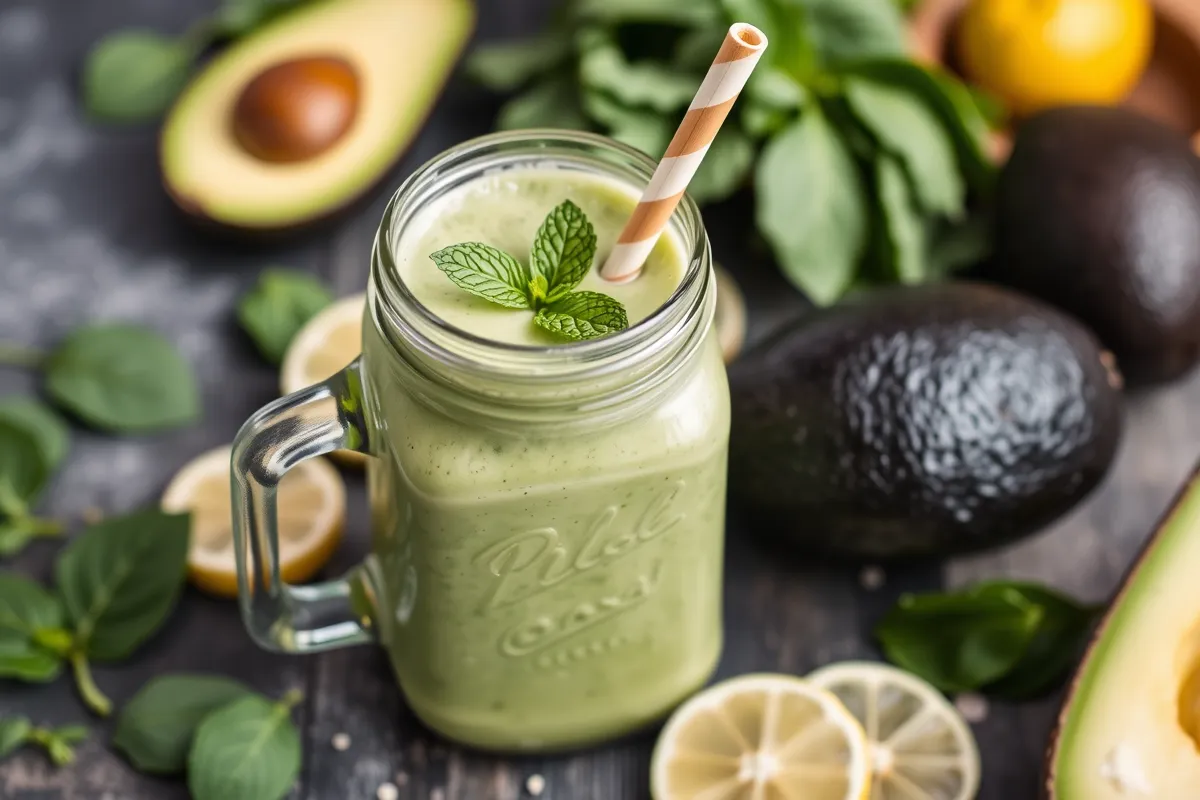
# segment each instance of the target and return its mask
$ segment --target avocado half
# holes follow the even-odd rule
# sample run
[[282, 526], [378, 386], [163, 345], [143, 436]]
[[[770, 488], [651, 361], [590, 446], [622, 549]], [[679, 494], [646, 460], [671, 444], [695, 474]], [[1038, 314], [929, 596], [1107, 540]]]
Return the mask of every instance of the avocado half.
[[372, 188], [404, 152], [434, 104], [473, 27], [474, 7], [471, 0], [331, 0], [303, 6], [221, 53], [194, 79], [166, 118], [160, 141], [161, 166], [166, 190], [185, 213], [206, 222], [253, 231], [280, 231], [316, 221], [344, 208]]
[[1050, 744], [1045, 794], [1051, 800], [1129, 800], [1142, 797], [1175, 800], [1200, 797], [1200, 579], [1200, 469], [1198, 465], [1135, 563], [1092, 642], [1069, 691]]

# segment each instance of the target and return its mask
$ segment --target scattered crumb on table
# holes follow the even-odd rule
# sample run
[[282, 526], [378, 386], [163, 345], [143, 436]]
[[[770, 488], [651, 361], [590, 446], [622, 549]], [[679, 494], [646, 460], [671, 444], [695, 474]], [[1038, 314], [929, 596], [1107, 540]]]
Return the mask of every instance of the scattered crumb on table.
[[351, 744], [351, 739], [349, 735], [343, 732], [335, 733], [331, 740], [331, 744], [334, 749], [340, 752], [348, 750]]
[[536, 797], [541, 795], [545, 787], [545, 779], [539, 773], [529, 776], [526, 782], [526, 787], [530, 795]]
[[376, 795], [377, 800], [398, 800], [399, 796], [399, 790], [396, 785], [389, 783], [383, 783], [377, 788]]
[[886, 579], [886, 574], [882, 568], [876, 565], [866, 565], [860, 572], [859, 579], [860, 585], [865, 589], [869, 591], [877, 590], [884, 586]]
[[444, 800], [444, 790], [441, 788], [433, 788], [430, 793], [430, 800]]
[[397, 772], [394, 779], [396, 786], [403, 786], [407, 784], [408, 780], [408, 775], [404, 772]]
[[987, 719], [989, 711], [989, 704], [986, 698], [979, 694], [970, 692], [957, 695], [954, 701], [954, 705], [966, 721], [972, 723], [978, 723]]

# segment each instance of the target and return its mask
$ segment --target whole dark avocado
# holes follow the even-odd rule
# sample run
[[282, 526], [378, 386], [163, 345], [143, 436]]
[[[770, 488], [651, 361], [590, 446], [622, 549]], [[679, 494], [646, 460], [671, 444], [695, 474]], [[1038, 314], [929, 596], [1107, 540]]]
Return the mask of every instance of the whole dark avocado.
[[1019, 130], [1010, 159], [1001, 174], [997, 189], [996, 250], [986, 275], [990, 280], [1022, 290], [1067, 310], [1089, 325], [1116, 355], [1122, 371], [1131, 382], [1150, 383], [1173, 379], [1192, 367], [1200, 354], [1200, 162], [1183, 135], [1130, 111], [1116, 108], [1071, 107], [1052, 110], [1030, 119]]
[[1120, 377], [1092, 334], [1067, 315], [1022, 295], [982, 284], [956, 283], [874, 290], [796, 321], [734, 363], [730, 372], [733, 417], [729, 471], [731, 498], [763, 536], [790, 545], [840, 556], [877, 559], [956, 554], [1000, 545], [1033, 533], [1071, 509], [1099, 483], [1113, 460], [1121, 433]]

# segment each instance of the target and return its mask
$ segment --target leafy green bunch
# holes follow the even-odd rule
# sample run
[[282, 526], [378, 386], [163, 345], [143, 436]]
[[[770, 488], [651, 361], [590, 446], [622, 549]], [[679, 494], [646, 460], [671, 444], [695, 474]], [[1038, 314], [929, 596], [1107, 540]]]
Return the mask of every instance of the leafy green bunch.
[[987, 581], [952, 593], [905, 594], [876, 627], [875, 633], [889, 660], [946, 692], [980, 691], [1009, 700], [1031, 699], [1055, 688], [1070, 671], [1103, 607], [1086, 606], [1038, 584], [1016, 581]]
[[171, 37], [139, 29], [120, 31], [105, 38], [89, 52], [83, 71], [83, 95], [86, 108], [94, 117], [112, 122], [140, 122], [154, 119], [166, 111], [187, 83], [194, 63], [204, 49], [218, 41], [239, 38], [256, 30], [276, 17], [307, 0], [223, 0], [212, 15], [197, 22], [181, 36]]
[[689, 192], [700, 203], [723, 199], [752, 180], [757, 200], [757, 228], [770, 244], [785, 275], [816, 302], [828, 305], [858, 283], [930, 281], [980, 256], [987, 244], [980, 224], [968, 216], [967, 194], [987, 192], [993, 171], [985, 152], [988, 104], [949, 75], [906, 59], [903, 16], [891, 0], [576, 0], [565, 5], [546, 32], [531, 40], [488, 45], [474, 52], [467, 69], [477, 80], [497, 91], [517, 93], [502, 108], [496, 124], [501, 128], [560, 127], [599, 130], [657, 157], [662, 154], [732, 21], [752, 22], [767, 34], [770, 46], [690, 185]]
[[621, 303], [605, 294], [593, 291], [574, 291], [590, 270], [596, 251], [596, 235], [592, 224], [583, 211], [567, 199], [549, 213], [537, 232], [527, 267], [507, 253], [480, 242], [455, 244], [439, 250], [430, 256], [440, 270], [461, 289], [497, 305], [513, 309], [526, 309], [534, 312], [533, 322], [544, 330], [575, 341], [597, 338], [628, 328], [627, 312]]
[[86, 726], [74, 724], [52, 728], [34, 726], [27, 717], [17, 715], [0, 719], [0, 760], [25, 745], [34, 745], [43, 749], [55, 766], [64, 766], [73, 762], [75, 757], [73, 745], [85, 740], [89, 734]]

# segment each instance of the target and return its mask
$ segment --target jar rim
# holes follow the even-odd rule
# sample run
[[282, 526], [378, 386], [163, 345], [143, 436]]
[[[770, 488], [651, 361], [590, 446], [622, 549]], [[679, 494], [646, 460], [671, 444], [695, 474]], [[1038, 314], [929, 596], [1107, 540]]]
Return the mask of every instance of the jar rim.
[[491, 340], [464, 330], [438, 317], [416, 297], [400, 276], [393, 250], [406, 225], [428, 197], [445, 191], [442, 184], [456, 176], [483, 174], [486, 170], [534, 159], [545, 162], [573, 160], [593, 166], [636, 186], [635, 181], [648, 182], [657, 162], [632, 147], [594, 133], [552, 129], [529, 129], [484, 135], [464, 142], [430, 159], [401, 184], [387, 204], [373, 245], [369, 309], [380, 331], [398, 330], [405, 342], [440, 362], [492, 372], [523, 372], [535, 377], [578, 373], [582, 369], [594, 369], [621, 356], [651, 347], [688, 317], [702, 312], [711, 265], [708, 241], [698, 207], [686, 193], [667, 223], [680, 237], [688, 257], [688, 268], [670, 297], [651, 314], [622, 331], [601, 338], [557, 345], [524, 345]]

